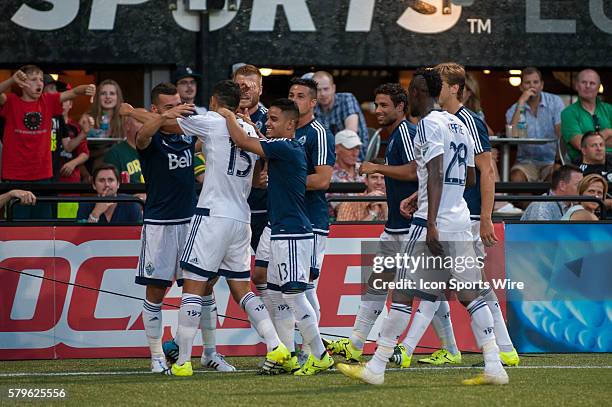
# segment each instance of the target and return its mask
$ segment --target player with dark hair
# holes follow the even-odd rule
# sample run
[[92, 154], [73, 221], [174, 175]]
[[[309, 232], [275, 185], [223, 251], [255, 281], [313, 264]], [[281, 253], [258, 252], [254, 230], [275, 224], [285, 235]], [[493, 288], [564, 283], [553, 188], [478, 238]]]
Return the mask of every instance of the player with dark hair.
[[259, 140], [248, 137], [234, 117], [233, 113], [225, 108], [219, 112], [227, 118], [231, 137], [238, 147], [267, 158], [269, 165], [268, 203], [270, 220], [269, 261], [267, 277], [269, 291], [274, 294], [270, 297], [275, 308], [275, 316], [281, 310], [289, 309], [292, 314], [291, 325], [291, 345], [293, 341], [293, 325], [295, 321], [302, 336], [311, 351], [305, 364], [300, 369], [294, 356], [290, 365], [268, 365], [271, 369], [280, 367], [299, 376], [315, 374], [331, 367], [334, 362], [325, 349], [321, 340], [315, 311], [305, 293], [309, 285], [313, 247], [313, 232], [312, 219], [308, 219], [306, 191], [308, 187], [307, 170], [307, 157], [301, 143], [295, 139], [294, 135], [302, 117], [302, 112], [298, 110], [299, 105], [288, 99], [280, 99], [271, 104], [268, 114], [267, 130], [268, 140]]
[[[375, 91], [376, 116], [378, 123], [389, 136], [389, 143], [385, 155], [385, 165], [368, 162], [361, 163], [360, 172], [366, 174], [380, 173], [384, 175], [387, 200], [389, 212], [384, 231], [380, 236], [380, 250], [382, 256], [400, 252], [404, 242], [409, 241], [410, 220], [402, 215], [399, 210], [401, 201], [418, 190], [413, 141], [417, 128], [404, 118], [408, 109], [408, 94], [398, 83], [387, 83], [378, 87]], [[387, 290], [374, 289], [371, 277], [366, 292], [362, 298], [350, 338], [326, 342], [327, 349], [352, 361], [360, 361], [364, 345], [368, 335], [386, 304]], [[412, 308], [405, 308], [406, 313], [410, 314]]]
[[[419, 69], [415, 73], [409, 89], [411, 114], [422, 118], [419, 122], [414, 142], [420, 191], [403, 202], [403, 206], [417, 199], [418, 203], [410, 228], [411, 239], [407, 247], [407, 255], [421, 255], [420, 250], [424, 250], [427, 256], [462, 256], [475, 258], [472, 241], [469, 209], [463, 197], [465, 186], [473, 185], [475, 180], [473, 143], [466, 127], [457, 117], [444, 111], [433, 110], [442, 89], [442, 81], [438, 73], [431, 69]], [[375, 355], [366, 365], [354, 365], [338, 364], [338, 368], [343, 374], [370, 384], [383, 384], [385, 366], [393, 355], [398, 339], [408, 325], [409, 318], [407, 310], [411, 305], [413, 294], [421, 300], [408, 333], [410, 349], [405, 350], [411, 354], [433, 318], [436, 301], [443, 297], [444, 290], [421, 289], [419, 281], [429, 279], [433, 272], [431, 268], [419, 267], [415, 270], [401, 269], [395, 281], [410, 279], [416, 283], [417, 290], [394, 290], [392, 297], [392, 305], [381, 330]], [[457, 291], [458, 298], [467, 309], [472, 319], [472, 329], [478, 344], [483, 350], [485, 362], [484, 374], [464, 381], [465, 385], [498, 384], [508, 384], [508, 377], [500, 362], [499, 349], [496, 345], [491, 312], [477, 289]], [[461, 272], [454, 268], [446, 269], [445, 282], [451, 277], [460, 282], [475, 283], [482, 281], [479, 267], [467, 267]]]

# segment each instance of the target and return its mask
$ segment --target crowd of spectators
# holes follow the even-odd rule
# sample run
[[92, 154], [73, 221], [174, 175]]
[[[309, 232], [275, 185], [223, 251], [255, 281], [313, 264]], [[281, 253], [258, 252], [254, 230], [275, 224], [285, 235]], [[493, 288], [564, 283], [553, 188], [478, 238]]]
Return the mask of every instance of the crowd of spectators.
[[[12, 77], [0, 84], [0, 117], [3, 121], [1, 150], [2, 154], [0, 175], [3, 183], [26, 182], [32, 183], [73, 182], [91, 183], [98, 196], [116, 196], [120, 183], [145, 183], [135, 142], [136, 135], [142, 125], [134, 119], [121, 117], [119, 110], [124, 100], [120, 85], [112, 79], [103, 80], [96, 86], [92, 84], [73, 87], [69, 84], [53, 78], [34, 65], [27, 65], [16, 71]], [[518, 145], [514, 164], [510, 171], [511, 182], [548, 182], [552, 184], [548, 195], [588, 195], [600, 197], [610, 209], [612, 200], [606, 198], [608, 183], [612, 181], [612, 107], [597, 95], [602, 81], [595, 70], [586, 69], [578, 73], [575, 81], [576, 101], [566, 107], [559, 96], [546, 91], [542, 73], [537, 68], [529, 67], [522, 70], [519, 98], [506, 110], [505, 121], [512, 128], [525, 122], [527, 138], [551, 140], [543, 143]], [[307, 74], [318, 83], [315, 116], [335, 134], [336, 161], [332, 176], [332, 183], [351, 182], [365, 184], [366, 190], [360, 195], [384, 198], [384, 177], [379, 174], [360, 175], [360, 166], [365, 157], [372, 129], [368, 129], [359, 101], [351, 92], [337, 92], [334, 77], [326, 70]], [[56, 206], [37, 204], [34, 196], [25, 191], [13, 190], [0, 196], [2, 205], [9, 199], [18, 198], [24, 205], [15, 206], [14, 218], [50, 219], [55, 217], [112, 223], [136, 207], [128, 205], [104, 202], [93, 205], [88, 204], [62, 203]], [[571, 202], [533, 202], [523, 211], [522, 220], [594, 219], [598, 205], [586, 202], [578, 205]], [[384, 221], [387, 216], [386, 202], [382, 201], [330, 202], [329, 217], [341, 221]], [[235, 80], [244, 79], [241, 88], [245, 96], [241, 104], [252, 119], [266, 112], [259, 99], [262, 93], [261, 80], [253, 86], [249, 80], [249, 66], [242, 65], [242, 70]], [[183, 103], [195, 103], [201, 74], [188, 67], [178, 67], [171, 76]], [[481, 101], [480, 87], [475, 77], [467, 74], [462, 103], [486, 121]], [[71, 116], [72, 100], [81, 96], [91, 97], [91, 107], [78, 118]], [[199, 152], [194, 158], [197, 181], [203, 182], [206, 160]], [[265, 134], [265, 123], [257, 123], [258, 130]], [[498, 152], [492, 149], [493, 161], [498, 161]], [[205, 113], [207, 108], [198, 106], [197, 113]], [[489, 137], [495, 132], [487, 125]]]

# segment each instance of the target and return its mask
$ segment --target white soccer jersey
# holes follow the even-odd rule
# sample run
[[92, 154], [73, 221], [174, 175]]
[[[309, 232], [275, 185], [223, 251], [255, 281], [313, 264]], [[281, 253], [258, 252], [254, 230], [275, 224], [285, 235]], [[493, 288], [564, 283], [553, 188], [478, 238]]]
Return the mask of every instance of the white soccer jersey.
[[467, 128], [458, 118], [444, 111], [433, 110], [417, 124], [417, 131], [414, 141], [419, 189], [418, 194], [418, 208], [413, 217], [427, 221], [428, 202], [427, 187], [428, 173], [426, 165], [431, 159], [443, 154], [443, 186], [441, 200], [438, 212], [437, 226], [440, 231], [451, 232], [470, 230], [470, 213], [466, 202], [463, 197], [467, 175], [467, 167], [474, 167], [474, 148], [473, 141]]
[[[202, 150], [206, 158], [206, 175], [198, 201], [197, 208], [209, 208], [211, 217], [225, 217], [248, 223], [250, 222], [250, 211], [247, 201], [251, 188], [254, 166], [257, 155], [242, 150], [235, 146], [230, 137], [225, 118], [215, 112], [210, 111], [202, 115], [196, 115], [176, 120], [185, 135], [196, 136], [202, 140], [203, 146]], [[252, 137], [257, 137], [255, 130], [252, 126], [238, 119], [239, 125]]]

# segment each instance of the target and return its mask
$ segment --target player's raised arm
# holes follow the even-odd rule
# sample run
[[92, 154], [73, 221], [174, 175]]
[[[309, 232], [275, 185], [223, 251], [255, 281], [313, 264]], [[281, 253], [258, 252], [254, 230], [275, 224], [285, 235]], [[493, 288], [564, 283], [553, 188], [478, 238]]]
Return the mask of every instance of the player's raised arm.
[[391, 178], [401, 181], [417, 181], [416, 164], [414, 160], [406, 164], [392, 166], [394, 165], [377, 164], [369, 162], [363, 162], [359, 169], [359, 174], [368, 174], [378, 173]]
[[221, 107], [217, 109], [217, 113], [223, 116], [226, 120], [228, 130], [231, 138], [236, 145], [238, 147], [242, 149], [256, 154], [262, 157], [266, 157], [260, 142], [259, 138], [249, 137], [237, 121], [236, 116], [233, 112], [226, 108]]

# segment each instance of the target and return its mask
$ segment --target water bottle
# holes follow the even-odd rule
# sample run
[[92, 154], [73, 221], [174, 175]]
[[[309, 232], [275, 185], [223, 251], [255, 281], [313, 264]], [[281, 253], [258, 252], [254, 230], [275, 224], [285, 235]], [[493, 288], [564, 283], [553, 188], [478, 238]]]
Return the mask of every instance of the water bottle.
[[524, 106], [520, 106], [520, 113], [519, 120], [517, 124], [517, 137], [522, 138], [527, 138], [527, 125], [525, 112], [525, 108]]
[[110, 128], [109, 117], [105, 114], [103, 114], [101, 118], [100, 128], [102, 135], [101, 137], [108, 137]]

